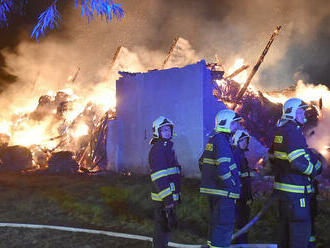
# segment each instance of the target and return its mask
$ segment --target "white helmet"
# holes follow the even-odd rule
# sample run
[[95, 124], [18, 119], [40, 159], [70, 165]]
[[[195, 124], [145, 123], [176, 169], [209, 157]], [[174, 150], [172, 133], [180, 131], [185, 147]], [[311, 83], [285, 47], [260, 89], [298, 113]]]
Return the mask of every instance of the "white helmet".
[[159, 132], [159, 128], [164, 127], [162, 126], [167, 126], [167, 125], [171, 127], [172, 134], [173, 136], [174, 123], [170, 120], [167, 118], [163, 116], [159, 116], [155, 121], [154, 119], [152, 127], [153, 135], [153, 139], [160, 138]]
[[283, 106], [283, 110], [282, 119], [293, 120], [297, 119], [296, 118], [296, 113], [297, 109], [302, 108], [306, 109], [308, 106], [308, 104], [298, 98], [291, 98], [285, 102]]
[[234, 146], [238, 146], [238, 142], [243, 139], [247, 138], [249, 143], [250, 138], [249, 133], [244, 130], [237, 130], [233, 136], [233, 144]]
[[239, 115], [232, 110], [225, 109], [218, 112], [215, 118], [215, 131], [218, 132], [222, 132], [231, 133], [230, 124], [235, 121], [238, 121], [242, 119]]

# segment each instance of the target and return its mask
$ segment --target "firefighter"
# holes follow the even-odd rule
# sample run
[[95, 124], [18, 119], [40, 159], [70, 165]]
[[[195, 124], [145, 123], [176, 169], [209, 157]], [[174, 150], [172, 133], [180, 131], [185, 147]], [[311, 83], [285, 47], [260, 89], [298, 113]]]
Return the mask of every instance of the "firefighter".
[[235, 213], [235, 200], [240, 198], [240, 184], [239, 171], [234, 159], [231, 145], [232, 139], [232, 135], [239, 127], [238, 121], [243, 119], [233, 111], [225, 109], [218, 112], [215, 118], [215, 127], [214, 131], [210, 136], [200, 160], [201, 176], [201, 183], [200, 192], [208, 196], [209, 206], [209, 212], [210, 216], [209, 223], [208, 246], [213, 248], [222, 247], [229, 247], [234, 229]]
[[306, 122], [305, 111], [308, 105], [300, 99], [296, 98], [291, 98], [284, 103], [283, 110], [283, 114], [278, 123], [273, 143], [269, 151], [269, 154], [272, 165], [275, 178], [273, 194], [278, 197], [279, 201], [280, 233], [280, 248], [307, 248], [311, 230], [310, 201], [312, 191], [311, 178], [314, 178], [321, 171], [321, 163], [312, 163], [307, 144], [302, 132], [302, 125]]
[[[248, 147], [250, 139], [249, 135], [246, 131], [242, 130], [237, 130], [233, 136], [233, 152], [235, 160], [238, 166], [240, 172], [241, 184], [242, 185], [241, 190], [240, 198], [236, 202], [236, 221], [235, 225], [237, 229], [241, 229], [249, 222], [250, 210], [250, 204], [253, 198], [251, 188], [251, 178], [254, 174], [250, 169], [248, 165], [248, 161], [245, 156], [245, 152], [248, 151]], [[234, 243], [240, 244], [244, 244], [248, 243], [248, 236], [246, 231], [236, 239]]]
[[152, 129], [153, 131], [153, 137], [150, 142], [152, 147], [149, 153], [149, 161], [151, 173], [152, 188], [153, 188], [151, 195], [154, 207], [154, 219], [155, 225], [153, 243], [155, 248], [162, 248], [167, 247], [171, 232], [177, 227], [177, 220], [175, 211], [177, 204], [180, 200], [180, 193], [181, 167], [178, 163], [171, 139], [173, 135], [174, 123], [166, 117], [160, 116], [153, 123]]

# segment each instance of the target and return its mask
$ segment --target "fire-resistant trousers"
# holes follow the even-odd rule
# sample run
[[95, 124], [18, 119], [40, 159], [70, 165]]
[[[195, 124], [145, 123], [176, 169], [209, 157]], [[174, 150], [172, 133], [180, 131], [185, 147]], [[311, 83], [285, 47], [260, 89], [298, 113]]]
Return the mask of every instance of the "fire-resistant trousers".
[[[242, 228], [247, 224], [248, 224], [250, 215], [250, 207], [247, 202], [247, 199], [238, 199], [236, 202], [236, 217], [235, 226], [238, 230]], [[247, 244], [248, 242], [248, 232], [245, 232], [235, 239], [233, 243], [238, 244]]]
[[223, 248], [230, 246], [232, 236], [234, 228], [235, 214], [235, 200], [230, 198], [217, 197], [213, 196], [209, 196], [209, 219], [210, 217], [209, 224], [210, 222], [208, 240], [209, 247], [216, 248], [220, 247]]
[[279, 202], [280, 224], [280, 241], [279, 248], [308, 248], [308, 242], [311, 232], [310, 204], [310, 196], [300, 197], [280, 197]]
[[168, 227], [168, 222], [167, 220], [165, 211], [163, 206], [159, 203], [154, 203], [154, 233], [153, 242], [154, 248], [166, 248], [168, 247], [168, 243], [171, 233]]

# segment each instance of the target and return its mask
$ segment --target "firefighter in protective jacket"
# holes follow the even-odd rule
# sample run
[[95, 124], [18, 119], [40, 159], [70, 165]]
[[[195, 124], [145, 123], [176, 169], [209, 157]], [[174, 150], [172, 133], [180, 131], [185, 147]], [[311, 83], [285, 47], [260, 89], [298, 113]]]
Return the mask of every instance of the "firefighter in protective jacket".
[[275, 175], [274, 190], [274, 194], [278, 196], [279, 200], [280, 226], [280, 248], [306, 248], [308, 245], [308, 241], [311, 232], [310, 199], [312, 191], [311, 179], [321, 172], [321, 162], [318, 160], [315, 164], [311, 160], [310, 153], [301, 129], [306, 120], [305, 117], [305, 111], [308, 106], [305, 102], [297, 98], [291, 98], [285, 102], [283, 109], [283, 113], [282, 117], [279, 121], [272, 146], [269, 151], [270, 159], [273, 165], [273, 170]]
[[218, 112], [215, 119], [215, 127], [214, 132], [210, 137], [200, 160], [201, 176], [201, 183], [200, 192], [208, 196], [209, 204], [210, 223], [209, 227], [208, 244], [209, 247], [229, 247], [234, 228], [235, 214], [235, 200], [240, 197], [240, 182], [239, 171], [234, 159], [231, 144], [232, 134], [239, 126], [238, 121], [243, 119], [234, 112], [235, 111], [225, 109]]
[[[237, 130], [233, 136], [233, 152], [235, 160], [238, 166], [240, 172], [241, 184], [242, 185], [241, 190], [240, 198], [236, 202], [236, 221], [235, 225], [237, 229], [241, 229], [249, 222], [250, 212], [250, 205], [249, 205], [253, 198], [252, 196], [251, 183], [251, 179], [254, 175], [253, 171], [251, 171], [248, 165], [248, 161], [245, 156], [245, 152], [248, 151], [248, 147], [250, 139], [249, 135], [246, 131], [242, 130]], [[248, 235], [246, 231], [236, 239], [234, 243], [240, 244], [244, 244], [248, 243]]]
[[175, 212], [176, 206], [180, 199], [180, 191], [181, 167], [177, 160], [171, 139], [173, 135], [174, 123], [164, 116], [159, 116], [153, 123], [153, 137], [151, 141], [152, 147], [149, 153], [149, 160], [151, 173], [152, 189], [151, 197], [154, 203], [154, 212], [155, 230], [153, 241], [155, 248], [163, 248], [167, 246], [171, 231], [177, 227], [177, 220]]

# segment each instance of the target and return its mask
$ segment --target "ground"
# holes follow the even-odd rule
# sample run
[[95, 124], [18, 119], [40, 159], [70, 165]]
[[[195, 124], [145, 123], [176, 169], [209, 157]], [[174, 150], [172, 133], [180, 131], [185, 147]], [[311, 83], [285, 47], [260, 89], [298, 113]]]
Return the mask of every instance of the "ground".
[[[80, 175], [76, 176], [22, 175], [10, 173], [2, 173], [0, 179], [0, 200], [1, 222], [55, 225], [103, 230], [149, 236], [153, 236], [152, 207], [150, 197], [150, 177], [134, 175], [128, 176], [116, 174], [97, 176]], [[101, 235], [66, 232], [62, 231], [0, 227], [0, 248], [17, 247], [55, 247], [73, 248], [120, 247], [152, 247], [149, 242], [122, 239]], [[179, 229], [175, 232], [172, 241], [189, 244], [202, 244], [205, 240], [207, 229], [207, 204], [205, 199], [198, 193], [199, 181], [192, 179], [183, 179], [183, 201], [178, 210], [178, 214], [180, 221]], [[277, 238], [276, 230], [277, 224], [276, 206], [272, 206], [266, 214], [252, 229], [250, 233], [251, 243], [275, 243]], [[320, 239], [320, 247], [330, 247], [330, 238], [326, 231], [330, 229], [330, 200], [320, 200], [320, 215], [317, 221]], [[266, 198], [261, 196], [253, 202], [253, 216], [262, 208]]]

